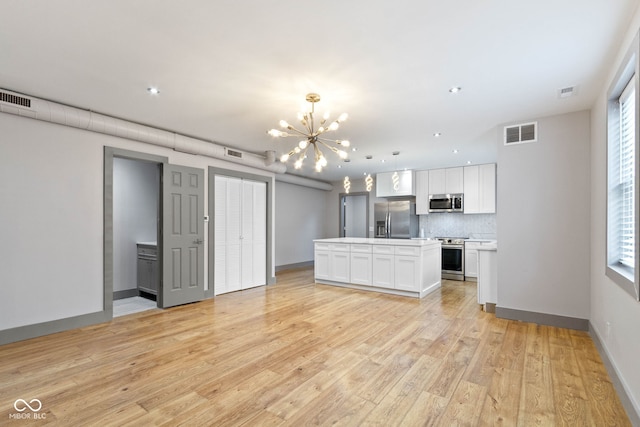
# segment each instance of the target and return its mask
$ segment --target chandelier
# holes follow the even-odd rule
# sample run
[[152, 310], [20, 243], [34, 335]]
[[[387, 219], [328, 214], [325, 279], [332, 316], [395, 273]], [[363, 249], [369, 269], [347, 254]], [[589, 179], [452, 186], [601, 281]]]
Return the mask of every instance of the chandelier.
[[314, 117], [314, 107], [315, 103], [320, 101], [320, 95], [313, 93], [306, 94], [306, 101], [312, 104], [309, 112], [298, 112], [298, 119], [302, 125], [304, 130], [300, 130], [294, 127], [284, 120], [279, 121], [281, 127], [291, 132], [276, 130], [278, 129], [270, 129], [267, 133], [274, 137], [303, 137], [294, 148], [280, 157], [280, 162], [285, 163], [293, 156], [298, 156], [294, 164], [295, 169], [300, 169], [304, 161], [307, 157], [307, 151], [312, 147], [315, 160], [315, 168], [317, 172], [321, 172], [323, 167], [327, 166], [327, 161], [321, 149], [321, 145], [332, 151], [342, 159], [347, 159], [347, 152], [341, 149], [343, 147], [349, 147], [350, 143], [348, 140], [339, 140], [329, 139], [324, 136], [327, 132], [338, 130], [340, 123], [345, 121], [348, 117], [347, 113], [343, 113], [335, 120], [325, 127], [325, 124], [329, 118], [329, 112], [325, 113], [319, 122], [317, 128]]

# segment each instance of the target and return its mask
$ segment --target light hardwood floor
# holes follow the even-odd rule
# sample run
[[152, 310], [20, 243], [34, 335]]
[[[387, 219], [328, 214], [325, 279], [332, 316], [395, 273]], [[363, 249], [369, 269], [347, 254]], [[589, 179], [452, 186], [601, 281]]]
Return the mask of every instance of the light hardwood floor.
[[32, 424], [123, 426], [168, 425], [289, 425], [293, 426], [323, 424], [397, 426], [430, 425], [581, 426], [630, 425], [599, 356], [588, 333], [499, 319], [478, 309], [475, 284], [445, 281], [442, 288], [421, 300], [314, 284], [310, 268], [279, 273], [277, 285], [224, 295], [199, 303], [119, 317], [112, 322], [0, 346], [0, 425], [29, 425], [29, 420], [11, 420], [16, 399], [42, 401], [41, 418]]

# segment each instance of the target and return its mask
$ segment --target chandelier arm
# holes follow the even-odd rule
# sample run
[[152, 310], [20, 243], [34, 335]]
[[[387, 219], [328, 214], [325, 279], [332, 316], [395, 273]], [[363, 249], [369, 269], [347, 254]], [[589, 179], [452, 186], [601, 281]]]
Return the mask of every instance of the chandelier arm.
[[299, 130], [292, 126], [290, 126], [286, 129], [293, 131], [297, 133], [299, 135], [287, 135], [290, 136], [296, 136], [300, 135], [303, 136], [308, 137], [307, 133], [304, 132]]

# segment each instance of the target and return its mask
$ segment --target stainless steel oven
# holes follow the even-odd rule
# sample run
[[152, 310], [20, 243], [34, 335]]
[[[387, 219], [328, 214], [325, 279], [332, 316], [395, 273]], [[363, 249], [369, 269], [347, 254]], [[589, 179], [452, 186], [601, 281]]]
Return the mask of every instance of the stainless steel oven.
[[442, 243], [442, 278], [445, 279], [464, 281], [464, 239], [460, 238], [438, 238]]

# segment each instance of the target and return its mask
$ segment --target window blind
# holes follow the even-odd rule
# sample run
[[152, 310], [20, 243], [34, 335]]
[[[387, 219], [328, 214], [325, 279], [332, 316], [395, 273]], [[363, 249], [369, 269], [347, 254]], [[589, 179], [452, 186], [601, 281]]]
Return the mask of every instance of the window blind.
[[635, 87], [633, 78], [620, 97], [620, 165], [619, 163], [621, 193], [619, 243], [620, 262], [632, 268], [635, 264], [635, 119], [636, 115], [635, 96]]

